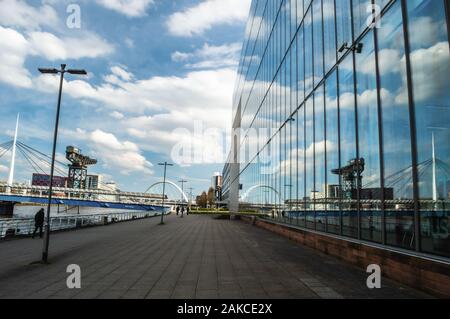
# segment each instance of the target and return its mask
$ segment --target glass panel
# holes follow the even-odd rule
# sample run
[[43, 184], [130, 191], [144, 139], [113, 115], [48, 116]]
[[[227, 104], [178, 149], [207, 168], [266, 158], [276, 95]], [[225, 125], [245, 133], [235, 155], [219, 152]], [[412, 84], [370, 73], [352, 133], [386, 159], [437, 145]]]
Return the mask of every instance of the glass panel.
[[327, 160], [326, 181], [326, 194], [327, 202], [326, 207], [327, 213], [328, 231], [335, 234], [340, 234], [340, 206], [339, 204], [340, 184], [339, 176], [332, 173], [332, 170], [340, 167], [339, 158], [339, 136], [337, 94], [337, 79], [336, 72], [332, 72], [334, 73], [327, 79], [325, 91], [326, 100], [326, 156]]
[[410, 55], [416, 118], [419, 183], [421, 222], [422, 247], [423, 251], [446, 256], [450, 256], [450, 216], [449, 193], [450, 187], [450, 92], [449, 88], [450, 78], [450, 56], [444, 2], [433, 0], [412, 0], [407, 2], [410, 42], [411, 51]]
[[[384, 17], [381, 22], [383, 27], [377, 30], [379, 51], [378, 58], [380, 77], [380, 91], [382, 115], [384, 168], [385, 203], [386, 225], [386, 242], [391, 245], [411, 249], [415, 248], [414, 227], [414, 209], [412, 179], [412, 167], [409, 107], [406, 98], [398, 99], [395, 95], [407, 97], [407, 88], [404, 84], [406, 72], [403, 25], [400, 1], [397, 1]], [[398, 145], [403, 145], [399, 149]]]
[[312, 27], [311, 10], [309, 10], [305, 18], [305, 36], [304, 34], [305, 40], [305, 61], [304, 65], [305, 69], [305, 95], [308, 96], [311, 92], [313, 88], [313, 75], [314, 77], [313, 70], [314, 72], [313, 63], [313, 54]]
[[313, 57], [314, 61], [314, 87], [323, 79], [323, 67], [324, 63], [323, 58], [323, 38], [322, 15], [322, 0], [315, 0], [313, 3], [313, 31], [314, 53]]
[[[336, 7], [336, 12], [337, 34], [337, 48], [340, 49], [344, 44], [351, 45], [352, 41], [352, 31], [351, 13], [350, 0], [341, 0], [335, 1]], [[340, 52], [339, 54], [340, 58], [345, 52]]]
[[298, 222], [299, 226], [306, 226], [305, 213], [305, 202], [306, 198], [305, 183], [305, 120], [305, 108], [304, 106], [297, 112], [297, 124], [298, 128], [297, 130], [298, 150], [297, 155], [298, 177], [297, 189], [298, 187], [298, 195], [297, 197], [299, 201], [298, 206], [299, 215]]
[[325, 177], [325, 126], [324, 119], [325, 121], [324, 106], [324, 87], [320, 86], [316, 91], [314, 97], [314, 115], [315, 121], [314, 125], [315, 137], [314, 149], [315, 159], [315, 177], [314, 198], [316, 217], [316, 229], [320, 231], [326, 231], [326, 207], [324, 200], [326, 196]]
[[356, 55], [356, 61], [358, 121], [359, 153], [361, 164], [361, 170], [360, 174], [361, 180], [359, 187], [360, 197], [361, 231], [361, 237], [366, 240], [378, 242], [382, 242], [382, 228], [381, 224], [382, 220], [381, 205], [382, 196], [380, 168], [378, 110], [376, 71], [374, 48], [374, 36], [371, 30], [362, 41], [363, 47], [362, 53]]
[[336, 40], [334, 11], [335, 9], [334, 4], [334, 0], [323, 0], [323, 8], [324, 30], [324, 41], [325, 63], [325, 74], [335, 65], [336, 61]]
[[314, 195], [315, 191], [314, 178], [314, 107], [313, 98], [311, 97], [306, 101], [305, 108], [305, 150], [306, 170], [305, 174], [306, 186], [306, 192], [305, 196], [306, 204], [306, 223], [308, 228], [315, 229], [314, 220]]
[[370, 16], [371, 11], [367, 11], [372, 9], [372, 0], [353, 0], [353, 14], [354, 24], [353, 22], [355, 33], [355, 39], [357, 39], [362, 32], [367, 28], [367, 22]]
[[358, 221], [357, 198], [357, 174], [354, 172], [357, 171], [358, 163], [356, 156], [356, 143], [355, 114], [353, 60], [353, 55], [349, 54], [341, 64], [339, 70], [339, 86], [340, 90], [339, 97], [341, 136], [340, 134], [341, 154], [341, 167], [334, 170], [333, 173], [339, 175], [341, 180], [341, 188], [343, 223], [343, 234], [352, 237], [358, 237]]

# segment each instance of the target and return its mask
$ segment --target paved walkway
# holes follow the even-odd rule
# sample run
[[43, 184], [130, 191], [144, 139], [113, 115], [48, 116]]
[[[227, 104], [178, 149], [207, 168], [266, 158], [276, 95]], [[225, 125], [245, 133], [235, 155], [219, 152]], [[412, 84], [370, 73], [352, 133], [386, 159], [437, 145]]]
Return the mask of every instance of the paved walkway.
[[[418, 298], [428, 296], [389, 280], [383, 280], [383, 288], [375, 291], [367, 289], [365, 272], [313, 250], [298, 245], [274, 234], [239, 221], [218, 220], [207, 216], [189, 216], [183, 219], [172, 216], [167, 218], [167, 225], [158, 226], [159, 219], [150, 219], [51, 235], [51, 265], [30, 265], [39, 259], [42, 245], [41, 240], [26, 239], [0, 242], [0, 298], [175, 298], [179, 299], [204, 298]], [[82, 271], [82, 289], [69, 291], [66, 286], [66, 267], [70, 264], [78, 264]]]

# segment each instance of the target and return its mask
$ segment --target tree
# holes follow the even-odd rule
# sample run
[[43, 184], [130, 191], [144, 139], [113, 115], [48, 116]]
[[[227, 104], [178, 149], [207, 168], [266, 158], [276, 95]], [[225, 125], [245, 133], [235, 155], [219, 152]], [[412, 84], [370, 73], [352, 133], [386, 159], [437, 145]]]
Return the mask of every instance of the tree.
[[206, 192], [203, 192], [201, 195], [196, 198], [196, 203], [198, 207], [202, 208], [206, 208], [207, 206], [207, 201], [208, 201]]
[[210, 188], [209, 188], [207, 196], [207, 200], [209, 207], [213, 207], [215, 203], [215, 191], [213, 187], [212, 187]]

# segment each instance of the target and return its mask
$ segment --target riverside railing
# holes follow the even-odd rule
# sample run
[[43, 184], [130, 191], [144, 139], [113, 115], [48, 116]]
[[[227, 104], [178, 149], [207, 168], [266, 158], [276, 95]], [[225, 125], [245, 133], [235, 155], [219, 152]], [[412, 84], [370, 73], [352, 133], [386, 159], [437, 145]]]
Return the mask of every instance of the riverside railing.
[[[161, 216], [161, 212], [155, 211], [149, 212], [145, 212], [140, 212], [111, 213], [101, 214], [77, 215], [64, 215], [51, 217], [51, 221], [50, 228], [52, 232], [76, 229], [81, 228], [98, 226], [127, 221]], [[0, 239], [8, 237], [24, 237], [32, 235], [35, 227], [34, 218], [14, 218], [10, 219], [0, 219]]]

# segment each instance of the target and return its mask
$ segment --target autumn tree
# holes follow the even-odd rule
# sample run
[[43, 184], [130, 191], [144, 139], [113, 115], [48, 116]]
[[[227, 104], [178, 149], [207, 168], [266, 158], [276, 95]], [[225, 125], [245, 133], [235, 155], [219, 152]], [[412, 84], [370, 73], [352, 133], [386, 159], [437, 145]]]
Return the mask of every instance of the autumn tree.
[[208, 198], [206, 192], [204, 192], [199, 196], [197, 197], [196, 202], [197, 206], [201, 208], [206, 208], [207, 206]]

